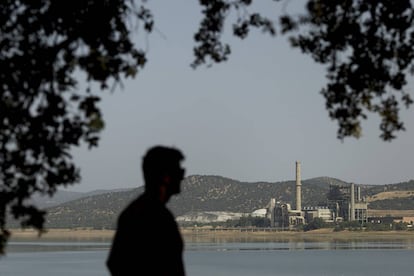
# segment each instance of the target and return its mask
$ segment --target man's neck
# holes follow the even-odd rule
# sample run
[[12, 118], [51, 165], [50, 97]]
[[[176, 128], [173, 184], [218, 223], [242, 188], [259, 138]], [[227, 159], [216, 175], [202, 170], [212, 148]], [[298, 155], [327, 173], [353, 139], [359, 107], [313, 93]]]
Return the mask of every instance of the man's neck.
[[165, 189], [160, 188], [158, 191], [146, 191], [145, 194], [150, 198], [162, 204], [166, 204], [169, 200], [170, 196], [167, 193]]

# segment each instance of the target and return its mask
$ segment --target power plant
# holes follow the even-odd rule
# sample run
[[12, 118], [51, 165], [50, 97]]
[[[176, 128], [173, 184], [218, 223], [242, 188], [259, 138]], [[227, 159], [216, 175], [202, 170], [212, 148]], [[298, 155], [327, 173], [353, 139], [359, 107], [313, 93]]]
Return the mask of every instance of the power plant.
[[327, 222], [358, 221], [361, 223], [367, 222], [367, 203], [361, 197], [361, 190], [358, 185], [355, 198], [355, 184], [346, 185], [346, 186], [331, 185], [327, 197], [326, 205], [322, 206], [310, 206], [302, 207], [302, 198], [301, 167], [301, 163], [296, 160], [296, 208], [292, 210], [291, 204], [284, 202], [276, 202], [275, 198], [271, 198], [268, 207], [268, 211], [267, 215], [271, 222], [271, 227], [286, 229], [293, 228], [298, 225], [307, 223], [311, 221], [315, 218], [320, 218]]

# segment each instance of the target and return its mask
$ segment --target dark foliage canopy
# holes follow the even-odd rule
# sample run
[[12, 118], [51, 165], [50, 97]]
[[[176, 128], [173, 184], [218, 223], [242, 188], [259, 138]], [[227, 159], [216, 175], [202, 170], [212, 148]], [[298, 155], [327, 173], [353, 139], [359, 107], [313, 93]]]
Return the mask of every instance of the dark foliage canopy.
[[[53, 194], [59, 185], [68, 185], [79, 181], [79, 171], [72, 162], [70, 149], [83, 143], [90, 147], [97, 146], [99, 132], [103, 127], [100, 109], [97, 104], [100, 99], [96, 91], [91, 91], [92, 82], [100, 84], [101, 90], [107, 89], [110, 80], [116, 83], [123, 77], [133, 77], [145, 63], [145, 53], [135, 47], [131, 39], [131, 33], [138, 23], [142, 24], [145, 31], [150, 32], [152, 27], [152, 18], [148, 10], [142, 7], [135, 7], [133, 1], [124, 0], [98, 1], [77, 0], [73, 1], [27, 0], [13, 1], [1, 1], [0, 8], [0, 175], [0, 250], [7, 239], [6, 218], [9, 212], [25, 226], [31, 226], [41, 230], [44, 222], [44, 212], [39, 210], [27, 201], [33, 193]], [[79, 73], [85, 73], [90, 86], [83, 91], [77, 88]]]
[[[133, 77], [146, 63], [145, 53], [134, 44], [131, 37], [134, 32], [140, 31], [150, 33], [154, 25], [152, 13], [145, 5], [146, 1], [122, 0], [84, 0], [62, 1], [40, 0], [3, 0], [0, 6], [0, 251], [7, 239], [6, 219], [9, 212], [24, 225], [42, 229], [45, 214], [28, 202], [33, 193], [53, 194], [58, 186], [76, 183], [81, 175], [71, 158], [71, 148], [84, 143], [91, 148], [97, 145], [100, 131], [104, 125], [98, 104], [100, 97], [92, 83], [98, 83], [101, 91], [120, 83], [122, 78]], [[380, 126], [381, 138], [386, 141], [394, 139], [398, 131], [405, 130], [399, 115], [401, 106], [409, 107], [413, 100], [406, 90], [407, 78], [414, 70], [414, 46], [413, 9], [410, 0], [378, 0], [374, 1], [354, 0], [308, 0], [302, 14], [282, 14], [271, 18], [250, 11], [253, 0], [199, 0], [203, 15], [199, 27], [194, 36], [195, 43], [193, 68], [226, 61], [231, 53], [231, 47], [222, 40], [225, 25], [231, 24], [234, 36], [245, 39], [253, 27], [272, 36], [279, 34], [288, 37], [293, 48], [298, 48], [326, 67], [327, 85], [321, 90], [330, 117], [338, 122], [338, 139], [361, 136], [361, 122], [370, 113], [378, 114], [382, 120]], [[82, 74], [86, 75], [88, 86], [83, 90], [78, 89], [78, 81]], [[289, 5], [289, 0], [267, 0], [277, 5]]]
[[[393, 1], [389, 0], [366, 1], [362, 0], [307, 0], [303, 14], [290, 15], [286, 13], [277, 18], [267, 18], [255, 13], [249, 13], [248, 9], [253, 0], [204, 0], [200, 0], [204, 16], [199, 29], [194, 38], [196, 42], [194, 66], [209, 62], [219, 62], [226, 61], [231, 53], [230, 46], [222, 41], [221, 35], [230, 11], [236, 11], [237, 18], [233, 25], [233, 34], [242, 39], [247, 37], [251, 28], [258, 28], [271, 35], [276, 35], [276, 30], [289, 38], [292, 47], [301, 49], [303, 53], [310, 55], [315, 62], [326, 65], [327, 84], [321, 91], [326, 101], [326, 107], [331, 118], [337, 121], [339, 126], [337, 135], [340, 140], [351, 136], [359, 138], [362, 134], [361, 122], [371, 112], [379, 115], [381, 119], [381, 138], [387, 142], [395, 138], [396, 132], [404, 130], [404, 125], [399, 116], [401, 104], [408, 108], [413, 102], [405, 87], [407, 83], [407, 75], [414, 73], [414, 30], [413, 26], [414, 12], [410, 0]], [[288, 5], [290, 0], [275, 0], [284, 5]]]

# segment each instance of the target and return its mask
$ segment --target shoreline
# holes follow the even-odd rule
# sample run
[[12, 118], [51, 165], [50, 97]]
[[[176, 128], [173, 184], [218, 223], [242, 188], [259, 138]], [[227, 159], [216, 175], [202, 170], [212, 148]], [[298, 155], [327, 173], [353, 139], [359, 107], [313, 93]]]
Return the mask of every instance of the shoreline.
[[[410, 240], [414, 241], [414, 231], [346, 231], [335, 232], [331, 229], [321, 229], [305, 232], [283, 231], [243, 231], [235, 229], [227, 230], [217, 229], [213, 230], [186, 228], [181, 230], [183, 238], [186, 242], [256, 242], [299, 241], [330, 241], [353, 240], [357, 241], [394, 240]], [[36, 230], [30, 229], [12, 229], [11, 234], [10, 241], [33, 240], [37, 239], [44, 241], [62, 240], [73, 241], [95, 241], [110, 242], [115, 232], [114, 230], [69, 229], [47, 229], [46, 232], [40, 235]]]
[[11, 241], [15, 240], [23, 240], [27, 239], [34, 240], [32, 239], [47, 240], [56, 240], [60, 239], [65, 240], [104, 240], [109, 239], [111, 240], [115, 232], [114, 230], [100, 230], [78, 229], [45, 229], [45, 233], [40, 233], [36, 230], [32, 229], [10, 229], [11, 234], [10, 239]]

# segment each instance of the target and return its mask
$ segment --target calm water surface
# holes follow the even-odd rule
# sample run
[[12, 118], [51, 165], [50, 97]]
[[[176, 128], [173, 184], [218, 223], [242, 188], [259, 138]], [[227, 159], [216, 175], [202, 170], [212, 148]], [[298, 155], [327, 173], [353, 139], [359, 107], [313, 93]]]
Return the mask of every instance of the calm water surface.
[[[399, 241], [377, 242], [251, 242], [241, 243], [237, 242], [207, 243], [186, 243], [185, 263], [188, 276], [237, 276], [297, 275], [414, 275], [414, 243]], [[81, 275], [86, 276], [105, 275], [109, 276], [105, 266], [105, 262], [110, 244], [105, 242], [10, 242], [8, 249], [8, 254], [0, 260], [0, 276], [36, 276], [53, 275], [66, 276]]]

